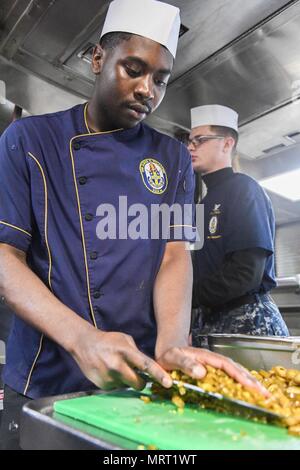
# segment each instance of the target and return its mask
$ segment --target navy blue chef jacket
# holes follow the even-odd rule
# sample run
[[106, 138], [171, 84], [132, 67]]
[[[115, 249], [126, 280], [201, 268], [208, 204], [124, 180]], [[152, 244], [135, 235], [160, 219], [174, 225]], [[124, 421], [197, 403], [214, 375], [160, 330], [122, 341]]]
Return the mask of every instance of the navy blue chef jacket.
[[[1, 136], [0, 147], [0, 241], [26, 252], [29, 266], [63, 303], [103, 331], [119, 331], [132, 335], [141, 350], [150, 355], [154, 353], [156, 330], [152, 299], [154, 282], [163, 256], [166, 240], [101, 240], [96, 236], [97, 208], [101, 203], [108, 203], [117, 208], [119, 195], [127, 195], [129, 205], [136, 203], [151, 204], [192, 204], [194, 187], [190, 155], [181, 143], [154, 130], [142, 123], [131, 129], [100, 133], [91, 133], [86, 124], [86, 105], [79, 105], [69, 110], [41, 116], [29, 117], [13, 123]], [[4, 382], [13, 389], [32, 398], [90, 389], [94, 386], [86, 379], [73, 359], [65, 350], [16, 316], [7, 346], [7, 362], [4, 373]], [[143, 170], [143, 162], [150, 157], [163, 172], [163, 184], [158, 191], [149, 186]], [[190, 239], [184, 233], [182, 239]], [[172, 229], [169, 239], [173, 239]]]
[[202, 249], [195, 252], [195, 279], [200, 280], [216, 272], [222, 265], [227, 254], [241, 250], [255, 248], [265, 249], [268, 254], [266, 261], [262, 282], [255, 293], [265, 293], [276, 286], [274, 267], [274, 245], [275, 223], [271, 201], [261, 186], [252, 178], [244, 174], [235, 173], [230, 169], [220, 170], [221, 176], [213, 187], [210, 187], [207, 194], [202, 201], [204, 205], [204, 218], [205, 222], [204, 237], [204, 245]]

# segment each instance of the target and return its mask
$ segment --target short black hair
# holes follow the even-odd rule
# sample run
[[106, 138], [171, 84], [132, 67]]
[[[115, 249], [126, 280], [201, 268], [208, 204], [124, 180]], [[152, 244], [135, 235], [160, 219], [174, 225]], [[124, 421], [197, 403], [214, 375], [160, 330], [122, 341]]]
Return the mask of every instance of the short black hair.
[[220, 135], [224, 137], [231, 137], [233, 138], [235, 143], [233, 148], [233, 152], [235, 152], [238, 144], [239, 136], [238, 132], [237, 131], [233, 129], [228, 127], [222, 126], [211, 125], [210, 127], [212, 131], [216, 133], [218, 135]]
[[100, 46], [104, 49], [113, 49], [117, 47], [121, 42], [130, 40], [133, 35], [132, 33], [120, 32], [112, 32], [104, 35], [99, 41]]

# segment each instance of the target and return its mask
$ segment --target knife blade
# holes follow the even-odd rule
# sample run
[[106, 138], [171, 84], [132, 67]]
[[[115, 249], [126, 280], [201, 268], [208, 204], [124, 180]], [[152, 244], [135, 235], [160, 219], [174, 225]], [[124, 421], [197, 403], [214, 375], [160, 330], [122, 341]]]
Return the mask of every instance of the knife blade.
[[[244, 401], [227, 397], [219, 393], [205, 391], [200, 387], [196, 385], [172, 379], [173, 381], [173, 386], [171, 390], [175, 388], [177, 391], [179, 387], [183, 387], [186, 389], [197, 393], [203, 399], [202, 402], [205, 408], [209, 408], [214, 410], [248, 418], [253, 420], [266, 422], [276, 424], [281, 424], [283, 417], [278, 414], [263, 408]], [[137, 371], [140, 377], [148, 383], [158, 383], [145, 372]], [[178, 387], [177, 390], [174, 386]], [[200, 400], [199, 404], [201, 404]]]

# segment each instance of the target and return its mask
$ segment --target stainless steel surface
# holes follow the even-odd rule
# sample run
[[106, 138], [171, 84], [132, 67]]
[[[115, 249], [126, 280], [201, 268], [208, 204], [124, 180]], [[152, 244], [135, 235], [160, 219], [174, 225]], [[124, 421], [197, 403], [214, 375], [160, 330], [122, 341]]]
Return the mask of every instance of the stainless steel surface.
[[5, 2], [1, 9], [1, 14], [0, 18], [2, 21], [2, 26], [0, 48], [1, 52], [6, 58], [11, 59], [22, 43], [24, 38], [35, 24], [38, 23], [49, 7], [53, 4], [53, 0], [20, 0], [13, 2]]
[[[276, 227], [283, 226], [287, 224], [300, 223], [300, 202], [294, 202], [289, 200], [274, 193], [269, 192], [270, 199], [273, 205], [275, 216]], [[281, 272], [277, 275], [288, 275], [288, 272]], [[288, 246], [288, 243], [285, 244]]]
[[[92, 394], [82, 392], [41, 399], [29, 402], [23, 408], [21, 419], [20, 436], [20, 444], [22, 449], [29, 450], [107, 450], [136, 449], [138, 444], [119, 436], [111, 434], [102, 430], [70, 418], [65, 417], [54, 412], [53, 405], [55, 401], [89, 395]], [[98, 394], [102, 392], [94, 391]]]
[[290, 288], [288, 287], [295, 288], [300, 288], [300, 274], [296, 274], [295, 276], [285, 277], [277, 278], [276, 280], [277, 284], [277, 288]]
[[282, 316], [288, 327], [290, 335], [300, 336], [300, 310], [298, 305], [295, 309], [295, 307], [280, 307], [280, 309]]
[[[298, 275], [277, 279], [278, 287], [272, 291], [272, 296], [282, 315], [288, 327], [290, 334], [294, 336], [296, 335], [300, 336], [300, 276]], [[282, 244], [291, 250], [290, 257], [291, 255], [293, 264], [297, 265], [297, 248], [295, 249], [293, 241], [292, 242], [288, 239], [283, 239]], [[283, 254], [278, 251], [279, 247], [281, 252], [282, 247], [277, 245], [277, 250], [278, 255], [276, 256], [277, 266], [280, 264], [280, 272], [289, 272], [290, 270], [287, 263], [282, 258]], [[295, 238], [297, 232], [295, 230], [294, 236]], [[281, 265], [282, 261], [284, 262], [284, 266]], [[298, 268], [299, 266], [299, 256], [298, 258]], [[285, 227], [279, 227], [280, 230]]]
[[[71, 107], [85, 100], [64, 90], [57, 89], [56, 86], [45, 81], [23, 69], [15, 68], [6, 60], [0, 57], [0, 78], [6, 82], [6, 89], [7, 99], [11, 102], [21, 105], [29, 114], [41, 114], [45, 112], [53, 112]], [[10, 122], [10, 119], [6, 124], [7, 126]], [[2, 116], [5, 120], [5, 115]]]
[[[213, 55], [193, 69], [187, 72], [179, 79], [172, 82], [168, 89], [167, 96], [158, 113], [161, 118], [168, 118], [172, 113], [173, 121], [189, 127], [189, 109], [194, 106], [200, 104], [218, 103], [231, 106], [239, 111], [241, 124], [245, 124], [295, 99], [300, 93], [300, 89], [296, 95], [292, 87], [293, 81], [298, 80], [300, 73], [300, 64], [298, 60], [298, 45], [300, 38], [300, 5], [298, 1], [281, 13], [255, 29], [223, 50]], [[243, 141], [241, 140], [240, 150], [247, 155], [247, 149], [243, 149]]]
[[[89, 0], [89, 7], [79, 0], [16, 0], [12, 8], [11, 2], [2, 1], [2, 19], [4, 26], [2, 37], [2, 52], [4, 56], [11, 58], [18, 63], [27, 64], [30, 69], [35, 68], [36, 72], [44, 76], [47, 80], [52, 77], [53, 69], [46, 74], [44, 67], [47, 62], [58, 70], [66, 65], [71, 74], [75, 72], [81, 74], [85, 80], [92, 79], [92, 75], [87, 64], [82, 63], [77, 55], [79, 49], [89, 42], [96, 43], [101, 30], [109, 1]], [[180, 7], [181, 11], [182, 21], [189, 29], [188, 33], [180, 39], [178, 51], [178, 58], [173, 75], [173, 79], [178, 77], [207, 58], [264, 19], [288, 3], [287, 0], [252, 0], [248, 3], [241, 0], [190, 0], [186, 2], [179, 0], [169, 0], [169, 3]], [[231, 28], [223, 27], [229, 23]], [[37, 69], [37, 62], [34, 58], [40, 61]]]
[[275, 12], [288, 3], [286, 0], [253, 0], [246, 2], [242, 0], [190, 0], [186, 1], [178, 0], [172, 0], [168, 2], [181, 8], [182, 23], [189, 28], [189, 32], [181, 38], [179, 43], [178, 56], [172, 76], [172, 80], [177, 79], [189, 70], [216, 53], [257, 24]]
[[[281, 82], [287, 86], [286, 91], [288, 99], [291, 99], [291, 103], [267, 113], [267, 114], [243, 126], [240, 130], [240, 140], [239, 149], [244, 158], [253, 159], [265, 158], [269, 155], [274, 156], [290, 148], [299, 148], [299, 143], [286, 136], [300, 131], [300, 102], [297, 98], [300, 93], [300, 81], [295, 77], [300, 77], [300, 70], [294, 67], [292, 73], [285, 76], [285, 81]], [[261, 94], [266, 93], [264, 82], [268, 81], [267, 77], [263, 77], [263, 84], [257, 83], [259, 91], [257, 99], [262, 99], [266, 106], [266, 102]], [[277, 95], [275, 99], [280, 100], [282, 95], [283, 90], [277, 90], [274, 86], [274, 96]], [[275, 76], [274, 80], [280, 82], [278, 69], [274, 71]], [[277, 55], [270, 54], [272, 61], [276, 60]], [[288, 70], [292, 68], [287, 60], [286, 66]], [[272, 99], [271, 94], [269, 91], [267, 99]], [[270, 66], [270, 75], [274, 64]], [[268, 86], [273, 86], [270, 82]], [[292, 60], [297, 61], [296, 57]]]
[[261, 369], [268, 370], [275, 366], [280, 365], [287, 368], [300, 370], [300, 337], [278, 338], [280, 337], [262, 337], [242, 335], [213, 334], [207, 336], [209, 349], [213, 351], [224, 355], [231, 358], [251, 370], [257, 370]]
[[278, 227], [276, 233], [276, 270], [278, 276], [293, 276], [297, 275], [300, 271], [300, 245], [299, 241], [300, 233], [300, 221], [296, 223], [293, 223]]
[[[0, 104], [0, 135], [11, 121], [13, 116], [14, 108], [14, 104], [12, 103], [7, 99], [6, 99], [4, 104], [4, 102]], [[23, 114], [22, 112], [23, 117], [29, 116], [27, 112], [23, 110]], [[1, 71], [1, 62], [0, 64], [0, 73]], [[0, 77], [2, 76], [1, 74]]]

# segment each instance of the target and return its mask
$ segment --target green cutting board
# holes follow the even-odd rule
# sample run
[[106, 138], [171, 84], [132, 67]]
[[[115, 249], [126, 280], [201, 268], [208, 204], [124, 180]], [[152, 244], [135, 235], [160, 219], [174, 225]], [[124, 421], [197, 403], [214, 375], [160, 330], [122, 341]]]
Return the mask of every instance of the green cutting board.
[[287, 449], [300, 450], [300, 438], [289, 436], [286, 429], [270, 425], [256, 423], [242, 419], [192, 407], [187, 404], [182, 415], [178, 412], [173, 404], [165, 401], [146, 404], [140, 399], [140, 393], [133, 391], [125, 391], [88, 396], [55, 402], [54, 407], [55, 412], [72, 418], [110, 432], [146, 446], [152, 445], [162, 450], [198, 450], [249, 449]]

